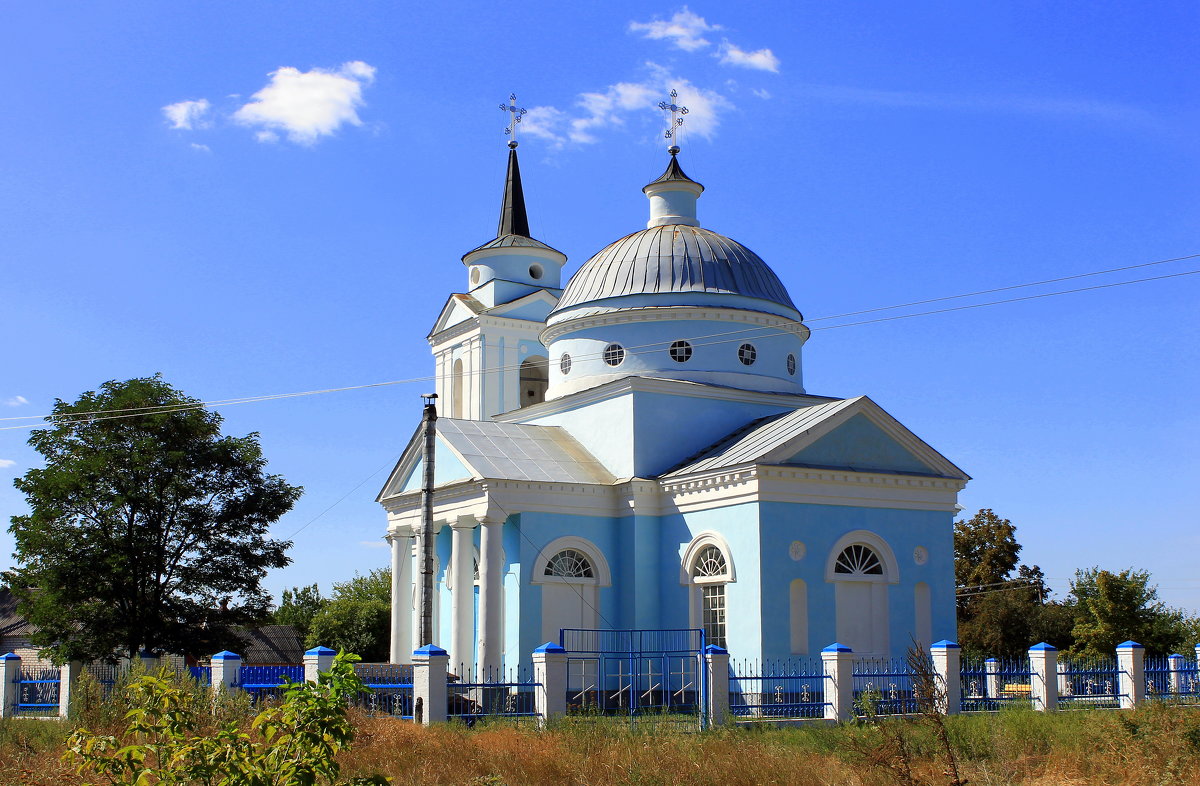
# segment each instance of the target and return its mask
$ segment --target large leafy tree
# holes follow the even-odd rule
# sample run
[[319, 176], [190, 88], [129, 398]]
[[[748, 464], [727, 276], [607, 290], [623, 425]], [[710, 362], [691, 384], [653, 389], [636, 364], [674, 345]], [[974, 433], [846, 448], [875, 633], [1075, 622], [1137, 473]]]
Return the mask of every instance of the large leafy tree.
[[350, 580], [334, 584], [331, 596], [313, 618], [306, 642], [309, 647], [324, 646], [359, 654], [367, 662], [384, 662], [389, 657], [391, 599], [390, 595], [391, 573], [389, 568], [378, 568], [364, 575], [357, 574]]
[[1152, 654], [1164, 656], [1183, 644], [1195, 644], [1184, 640], [1191, 632], [1191, 622], [1182, 611], [1168, 607], [1158, 598], [1157, 587], [1151, 584], [1149, 572], [1129, 568], [1116, 573], [1095, 567], [1078, 571], [1071, 583], [1071, 592], [1076, 601], [1073, 652], [1088, 656], [1110, 656], [1117, 644], [1130, 639], [1141, 644]]
[[157, 377], [108, 382], [73, 403], [57, 401], [47, 427], [36, 430], [28, 441], [45, 459], [46, 467], [29, 471], [14, 483], [26, 496], [31, 513], [11, 518], [17, 567], [5, 578], [20, 601], [19, 609], [37, 628], [32, 640], [57, 661], [107, 658], [148, 648], [170, 652], [211, 652], [213, 646], [233, 641], [231, 627], [260, 621], [269, 610], [269, 597], [259, 585], [268, 570], [289, 564], [285, 551], [292, 544], [268, 537], [269, 526], [291, 508], [303, 490], [267, 473], [256, 433], [243, 437], [221, 436], [220, 418]]
[[302, 587], [295, 587], [283, 590], [280, 604], [272, 614], [272, 621], [276, 624], [293, 626], [302, 638], [306, 637], [314, 618], [327, 601], [322, 597], [317, 583]]

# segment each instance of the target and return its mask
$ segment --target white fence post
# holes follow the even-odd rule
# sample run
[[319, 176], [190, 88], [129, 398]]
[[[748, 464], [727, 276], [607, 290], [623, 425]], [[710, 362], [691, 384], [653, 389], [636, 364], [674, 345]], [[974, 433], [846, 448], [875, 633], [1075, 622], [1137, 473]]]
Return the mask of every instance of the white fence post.
[[999, 698], [1001, 690], [1000, 671], [1000, 664], [997, 658], [989, 658], [984, 661], [985, 675], [985, 696], [990, 699], [995, 699]]
[[1146, 692], [1144, 661], [1145, 651], [1143, 645], [1132, 641], [1125, 641], [1118, 645], [1116, 651], [1118, 670], [1119, 702], [1120, 709], [1131, 709], [1144, 702]]
[[82, 663], [78, 661], [71, 661], [60, 667], [59, 702], [59, 716], [64, 718], [68, 716], [75, 685], [82, 668]]
[[447, 651], [433, 644], [427, 644], [413, 652], [414, 719], [425, 725], [447, 721], [447, 678], [449, 657]]
[[1183, 683], [1182, 672], [1184, 668], [1184, 656], [1180, 654], [1172, 654], [1167, 657], [1168, 669], [1168, 691], [1173, 695], [1177, 696], [1183, 693]]
[[0, 657], [0, 699], [0, 717], [11, 717], [16, 715], [16, 705], [18, 698], [17, 694], [18, 688], [16, 681], [21, 669], [21, 658], [14, 653], [10, 652]]
[[564, 648], [553, 642], [548, 642], [535, 649], [532, 656], [533, 666], [533, 681], [539, 684], [535, 688], [535, 710], [538, 714], [540, 726], [566, 713], [567, 673], [567, 654]]
[[854, 715], [853, 666], [854, 657], [851, 648], [835, 643], [823, 648], [821, 655], [825, 677], [824, 694], [826, 699], [825, 710], [825, 719], [840, 721], [849, 720]]
[[942, 695], [939, 699], [938, 711], [944, 714], [959, 714], [961, 707], [961, 650], [957, 643], [945, 639], [933, 644], [930, 650], [933, 666], [937, 678], [941, 683]]
[[704, 652], [704, 663], [708, 686], [707, 705], [706, 709], [708, 726], [713, 727], [724, 725], [730, 717], [730, 704], [729, 653], [725, 648], [715, 645], [706, 645]]
[[328, 672], [332, 667], [336, 652], [330, 648], [319, 646], [305, 652], [303, 660], [304, 666], [304, 677], [306, 682], [316, 683], [319, 672]]
[[230, 651], [223, 651], [211, 656], [211, 689], [214, 696], [222, 691], [231, 692], [239, 689], [240, 683], [238, 679], [241, 665], [241, 659], [239, 655]]
[[1048, 712], [1057, 711], [1058, 698], [1057, 648], [1043, 642], [1030, 648], [1029, 657], [1031, 676], [1031, 702], [1034, 710]]

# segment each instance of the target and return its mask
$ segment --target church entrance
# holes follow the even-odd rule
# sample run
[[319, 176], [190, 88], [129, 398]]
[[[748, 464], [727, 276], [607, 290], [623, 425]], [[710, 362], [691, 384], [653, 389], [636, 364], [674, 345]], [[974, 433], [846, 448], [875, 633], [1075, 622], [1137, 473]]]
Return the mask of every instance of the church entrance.
[[848, 647], [857, 655], [868, 657], [881, 657], [889, 652], [888, 581], [887, 566], [875, 549], [863, 542], [849, 544], [836, 555], [829, 578], [835, 586], [836, 624], [836, 641]]

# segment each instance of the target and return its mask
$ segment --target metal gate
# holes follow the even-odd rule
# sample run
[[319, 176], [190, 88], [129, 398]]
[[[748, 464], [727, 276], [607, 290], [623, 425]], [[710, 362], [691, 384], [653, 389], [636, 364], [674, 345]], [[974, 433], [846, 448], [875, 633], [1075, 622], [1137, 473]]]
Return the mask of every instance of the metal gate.
[[704, 635], [701, 629], [609, 630], [561, 629], [560, 644], [567, 652], [567, 715], [627, 718], [631, 725], [671, 723], [699, 729], [704, 725], [707, 687], [703, 656]]

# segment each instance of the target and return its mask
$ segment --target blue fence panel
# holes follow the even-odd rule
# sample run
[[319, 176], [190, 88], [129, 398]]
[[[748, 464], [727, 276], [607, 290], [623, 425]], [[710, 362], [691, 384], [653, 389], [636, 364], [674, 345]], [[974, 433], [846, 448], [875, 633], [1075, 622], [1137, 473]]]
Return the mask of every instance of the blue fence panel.
[[989, 659], [985, 661], [973, 660], [964, 660], [960, 669], [961, 706], [962, 712], [994, 712], [1005, 706], [1029, 706], [1031, 699], [1031, 672], [1028, 659], [1008, 660]]
[[410, 721], [413, 717], [413, 667], [409, 665], [355, 663], [355, 672], [366, 688], [366, 692], [354, 698], [351, 704], [373, 715], [385, 715]]
[[460, 720], [470, 726], [481, 720], [507, 719], [516, 722], [526, 722], [538, 719], [535, 702], [535, 691], [541, 684], [534, 681], [531, 666], [518, 666], [505, 669], [489, 670], [475, 677], [464, 675], [460, 680], [448, 683], [448, 718]]
[[210, 687], [212, 683], [212, 666], [193, 666], [188, 668], [188, 672], [192, 678], [198, 682], [201, 686]]
[[1191, 704], [1200, 703], [1200, 676], [1197, 672], [1197, 661], [1183, 658], [1157, 657], [1146, 657], [1145, 665], [1146, 696], [1147, 700]]
[[283, 697], [285, 680], [304, 682], [304, 665], [282, 666], [240, 666], [236, 686], [251, 695], [251, 701], [256, 704], [265, 700], [279, 701]]
[[626, 716], [633, 722], [642, 719], [696, 725], [703, 713], [705, 691], [702, 661], [697, 652], [679, 654], [664, 652], [602, 653], [569, 655], [567, 662], [567, 701], [568, 715], [586, 715]]
[[870, 713], [881, 715], [894, 715], [914, 713], [918, 711], [916, 699], [912, 686], [912, 680], [907, 661], [903, 658], [867, 659], [854, 662], [853, 670], [853, 686], [856, 714], [861, 716]]
[[705, 644], [703, 629], [590, 630], [586, 629], [560, 629], [560, 645], [569, 652], [602, 654], [609, 655], [646, 653], [681, 654], [703, 652]]
[[52, 667], [22, 667], [13, 679], [16, 687], [15, 715], [30, 716], [57, 715], [59, 711], [60, 670]]
[[730, 662], [730, 711], [736, 718], [751, 719], [780, 719], [823, 718], [825, 714], [827, 681], [821, 659], [790, 659], [773, 661], [742, 660]]
[[1119, 668], [1114, 657], [1093, 660], [1081, 659], [1064, 659], [1058, 663], [1058, 709], [1103, 708], [1119, 708]]

